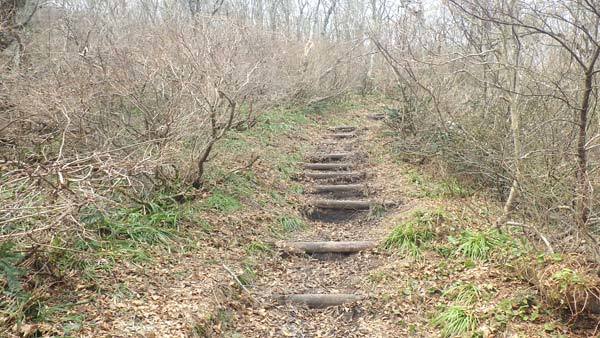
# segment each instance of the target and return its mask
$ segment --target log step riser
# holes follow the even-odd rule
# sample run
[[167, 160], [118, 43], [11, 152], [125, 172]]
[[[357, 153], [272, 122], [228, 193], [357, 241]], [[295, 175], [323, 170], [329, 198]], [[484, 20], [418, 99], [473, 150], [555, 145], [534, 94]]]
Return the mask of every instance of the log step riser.
[[311, 203], [313, 207], [325, 209], [352, 210], [369, 210], [372, 203], [369, 201], [364, 201], [342, 200], [318, 200], [320, 201], [315, 201]]
[[336, 126], [338, 127], [327, 128], [331, 131], [338, 133], [344, 133], [353, 132], [357, 130], [357, 128], [352, 126]]
[[304, 212], [305, 217], [310, 220], [329, 223], [337, 223], [341, 224], [352, 220], [358, 217], [365, 216], [363, 215], [369, 211], [367, 210], [360, 210], [338, 209], [333, 209], [313, 208]]
[[344, 152], [340, 153], [334, 153], [318, 154], [311, 157], [309, 157], [309, 161], [314, 163], [325, 162], [329, 162], [347, 160], [353, 157], [354, 155], [353, 153], [349, 152]]
[[379, 113], [377, 114], [373, 114], [368, 116], [369, 119], [374, 120], [383, 120], [385, 118], [385, 114], [383, 113]]
[[295, 295], [290, 295], [280, 296], [278, 300], [280, 304], [300, 304], [308, 306], [310, 308], [324, 308], [341, 305], [362, 300], [364, 297], [352, 294], [297, 294]]
[[375, 241], [346, 241], [334, 242], [330, 241], [328, 242], [286, 242], [283, 246], [291, 252], [300, 252], [308, 254], [324, 254], [328, 253], [347, 254], [357, 253], [358, 252], [371, 249], [376, 247], [378, 243]]
[[345, 139], [352, 138], [356, 137], [356, 134], [352, 133], [338, 133], [336, 134], [331, 134], [330, 137], [336, 139]]
[[352, 164], [350, 163], [307, 163], [303, 164], [304, 169], [313, 170], [324, 170], [322, 171], [328, 170], [335, 171], [348, 170], [352, 168]]
[[364, 173], [356, 172], [338, 172], [334, 173], [320, 172], [322, 173], [316, 172], [318, 173], [305, 173], [306, 177], [314, 179], [330, 179], [349, 180], [353, 180], [362, 179], [366, 176]]
[[350, 184], [346, 185], [318, 185], [314, 187], [314, 192], [317, 193], [354, 193], [361, 194], [366, 191], [366, 187], [361, 184]]

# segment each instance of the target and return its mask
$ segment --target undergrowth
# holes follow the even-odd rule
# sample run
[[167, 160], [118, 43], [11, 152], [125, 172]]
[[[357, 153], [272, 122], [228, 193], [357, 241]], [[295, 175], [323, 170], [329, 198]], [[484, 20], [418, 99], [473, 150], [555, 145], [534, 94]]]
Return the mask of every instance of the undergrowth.
[[472, 196], [475, 191], [461, 183], [456, 178], [436, 179], [432, 177], [425, 177], [415, 171], [408, 171], [407, 176], [408, 180], [416, 187], [419, 189], [415, 196], [421, 198], [423, 197], [435, 199], [456, 198], [464, 198]]
[[420, 256], [422, 248], [428, 243], [434, 239], [435, 235], [435, 231], [434, 227], [440, 224], [446, 217], [442, 209], [431, 211], [415, 211], [412, 215], [412, 219], [402, 223], [397, 226], [386, 239], [383, 244], [384, 248], [390, 250], [398, 250], [401, 252], [409, 253], [414, 256]]
[[465, 305], [471, 305], [476, 303], [482, 299], [486, 295], [486, 291], [481, 288], [481, 287], [470, 282], [457, 282], [452, 285], [443, 292], [442, 296], [446, 299]]
[[240, 210], [243, 207], [239, 200], [235, 197], [227, 194], [219, 190], [215, 190], [207, 199], [203, 201], [202, 205], [207, 209], [227, 214]]
[[177, 242], [184, 241], [181, 235], [180, 223], [186, 216], [186, 209], [168, 198], [161, 197], [136, 207], [121, 208], [109, 211], [94, 209], [83, 210], [79, 221], [85, 231], [86, 237], [54, 236], [47, 250], [41, 251], [34, 248], [20, 248], [18, 244], [13, 242], [5, 242], [0, 247], [0, 272], [2, 276], [0, 283], [3, 290], [1, 298], [0, 326], [6, 326], [12, 323], [18, 324], [27, 319], [42, 320], [49, 315], [48, 309], [44, 304], [43, 277], [49, 274], [56, 280], [71, 278], [75, 273], [100, 288], [104, 287], [97, 280], [101, 273], [110, 271], [123, 261], [142, 263], [152, 262], [154, 251], [159, 248], [171, 250]]
[[286, 232], [292, 232], [300, 230], [306, 228], [306, 224], [299, 218], [292, 216], [281, 216], [278, 220], [279, 223], [282, 229]]
[[451, 305], [443, 308], [432, 320], [432, 324], [436, 327], [440, 328], [441, 333], [443, 337], [452, 337], [461, 336], [467, 333], [473, 332], [477, 328], [479, 321], [473, 311], [465, 306], [459, 305]]
[[[93, 208], [82, 208], [76, 218], [82, 232], [56, 234], [45, 249], [35, 248], [35, 259], [43, 261], [54, 277], [59, 279], [82, 278], [99, 289], [110, 289], [109, 285], [102, 285], [102, 278], [124, 262], [148, 265], [153, 264], [156, 254], [197, 248], [196, 236], [205, 239], [215, 233], [222, 224], [214, 220], [211, 215], [231, 214], [245, 211], [250, 203], [287, 207], [287, 196], [276, 189], [261, 183], [262, 177], [258, 177], [249, 161], [256, 157], [279, 174], [277, 180], [291, 184], [290, 179], [297, 171], [302, 154], [297, 151], [289, 153], [282, 152], [279, 143], [304, 125], [311, 123], [310, 112], [301, 109], [279, 108], [262, 113], [257, 118], [257, 123], [251, 128], [240, 131], [230, 130], [220, 144], [215, 145], [215, 158], [209, 161], [201, 190], [194, 192], [181, 188], [178, 182], [165, 182], [164, 190], [154, 191], [150, 194], [129, 199], [117, 194], [105, 197], [118, 202]], [[37, 275], [35, 264], [23, 264], [33, 248], [18, 242], [5, 242], [0, 245], [0, 285], [2, 292], [0, 299], [0, 332], [22, 322], [46, 320], [54, 312], [45, 310], [45, 299], [39, 295], [47, 272]], [[300, 219], [293, 216], [283, 216], [277, 219], [278, 232], [284, 233], [300, 230], [306, 226]], [[245, 247], [248, 254], [268, 253], [271, 249], [269, 245], [256, 240]], [[254, 264], [247, 263], [240, 278], [249, 283], [254, 277]], [[295, 193], [301, 193], [302, 186], [296, 183]], [[201, 194], [206, 197], [202, 199], [194, 199]]]
[[498, 252], [505, 249], [513, 244], [513, 240], [507, 235], [501, 233], [495, 229], [482, 231], [478, 231], [467, 229], [462, 232], [458, 237], [448, 237], [449, 241], [456, 246], [455, 255], [461, 256], [473, 260], [480, 260], [484, 261], [489, 259], [493, 253]]

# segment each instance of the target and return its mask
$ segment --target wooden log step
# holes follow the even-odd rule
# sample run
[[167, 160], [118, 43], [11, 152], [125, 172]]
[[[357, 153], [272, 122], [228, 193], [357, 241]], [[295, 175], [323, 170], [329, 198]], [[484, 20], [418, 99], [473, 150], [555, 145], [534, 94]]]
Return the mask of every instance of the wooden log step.
[[329, 153], [317, 154], [310, 157], [311, 160], [316, 161], [339, 160], [346, 159], [353, 156], [355, 154], [351, 152], [338, 152], [336, 153]]
[[356, 210], [369, 210], [372, 204], [371, 201], [359, 200], [317, 200], [312, 202], [311, 201], [311, 205], [318, 208], [329, 209], [335, 209]]
[[348, 172], [309, 172], [304, 174], [306, 177], [316, 179], [345, 179], [352, 180], [364, 178], [367, 175], [363, 172], [346, 171]]
[[283, 304], [302, 304], [307, 306], [310, 308], [323, 308], [341, 305], [347, 303], [359, 301], [365, 298], [365, 297], [353, 294], [295, 294], [293, 295], [285, 295], [277, 297], [279, 302]]
[[346, 170], [351, 168], [353, 164], [349, 163], [304, 163], [303, 165], [304, 169], [317, 170]]
[[342, 253], [346, 254], [355, 253], [373, 248], [378, 245], [378, 241], [328, 241], [308, 242], [305, 241], [301, 242], [286, 242], [281, 246], [293, 252], [312, 254], [335, 253]]
[[369, 119], [374, 120], [381, 120], [385, 118], [386, 116], [386, 114], [384, 113], [376, 113], [368, 116]]
[[356, 137], [356, 134], [352, 132], [348, 132], [350, 133], [338, 133], [330, 134], [330, 138], [331, 137], [335, 139], [343, 139]]
[[335, 126], [337, 127], [333, 127], [329, 128], [330, 131], [339, 132], [352, 132], [357, 130], [357, 128], [353, 126]]
[[341, 184], [337, 185], [317, 185], [313, 188], [316, 193], [323, 193], [356, 192], [360, 192], [366, 190], [366, 186], [362, 184]]

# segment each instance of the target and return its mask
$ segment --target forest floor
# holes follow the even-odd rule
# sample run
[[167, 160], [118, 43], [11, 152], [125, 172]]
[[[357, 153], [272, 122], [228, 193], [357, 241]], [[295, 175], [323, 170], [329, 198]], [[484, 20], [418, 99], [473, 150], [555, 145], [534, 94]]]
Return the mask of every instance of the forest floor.
[[[401, 161], [393, 146], [394, 136], [384, 121], [370, 120], [368, 115], [382, 111], [387, 104], [375, 98], [359, 98], [349, 103], [333, 105], [316, 110], [279, 109], [262, 115], [258, 125], [250, 130], [232, 133], [219, 146], [217, 159], [212, 162], [205, 188], [188, 201], [170, 207], [169, 212], [176, 215], [177, 226], [160, 244], [135, 246], [114, 254], [99, 255], [82, 276], [71, 276], [68, 283], [57, 284], [48, 290], [52, 300], [45, 305], [36, 323], [22, 325], [15, 329], [23, 336], [154, 337], [430, 337], [468, 334], [483, 337], [590, 337], [597, 333], [598, 318], [572, 321], [569, 314], [544, 305], [538, 290], [518, 276], [513, 263], [519, 258], [525, 245], [507, 235], [494, 232], [491, 225], [500, 211], [500, 204], [485, 191], [479, 191], [445, 175], [441, 168], [432, 165], [422, 166]], [[356, 153], [356, 168], [367, 173], [368, 198], [379, 206], [352, 218], [334, 223], [308, 217], [313, 182], [303, 175], [302, 164], [308, 156], [324, 150], [351, 150]], [[382, 243], [375, 248], [345, 257], [320, 257], [289, 253], [281, 248], [281, 242], [303, 240], [374, 240]], [[349, 293], [361, 296], [362, 300], [323, 309], [310, 309], [301, 305], [276, 302], [274, 295], [309, 293]], [[356, 138], [332, 143], [327, 137], [330, 128], [341, 125], [357, 127]]]

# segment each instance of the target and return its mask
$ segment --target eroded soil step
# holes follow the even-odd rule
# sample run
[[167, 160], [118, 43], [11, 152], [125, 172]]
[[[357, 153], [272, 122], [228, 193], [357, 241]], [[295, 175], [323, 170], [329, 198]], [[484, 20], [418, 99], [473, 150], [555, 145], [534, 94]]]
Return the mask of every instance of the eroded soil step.
[[336, 170], [338, 171], [351, 169], [352, 165], [352, 163], [348, 163], [344, 162], [345, 163], [304, 163], [303, 166], [304, 169], [317, 170]]
[[373, 202], [366, 200], [316, 200], [311, 202], [311, 206], [324, 209], [332, 209], [355, 210], [369, 210]]
[[340, 172], [308, 172], [303, 174], [307, 177], [314, 179], [323, 179], [340, 180], [344, 180], [353, 181], [362, 179], [366, 177], [366, 173], [362, 172], [354, 171], [348, 171], [344, 172], [338, 171]]
[[276, 296], [276, 298], [280, 304], [302, 304], [307, 306], [310, 308], [324, 308], [334, 306], [338, 306], [347, 303], [359, 301], [366, 298], [363, 296], [352, 294], [295, 294], [291, 295]]
[[349, 254], [371, 249], [376, 247], [379, 243], [376, 241], [316, 241], [312, 242], [304, 241], [298, 242], [285, 242], [281, 244], [282, 248], [290, 252], [295, 253], [317, 254], [332, 253], [340, 253]]

